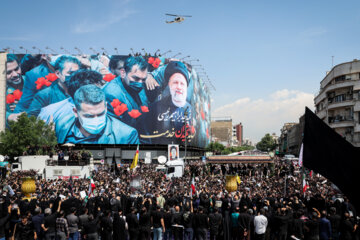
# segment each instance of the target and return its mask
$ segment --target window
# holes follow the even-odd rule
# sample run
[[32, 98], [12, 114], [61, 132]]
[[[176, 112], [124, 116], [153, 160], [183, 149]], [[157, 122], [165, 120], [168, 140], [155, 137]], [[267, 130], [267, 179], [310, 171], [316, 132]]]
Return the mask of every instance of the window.
[[346, 100], [346, 98], [345, 94], [340, 94], [342, 95], [335, 96], [334, 100], [336, 101], [334, 102], [341, 102]]
[[62, 175], [62, 169], [54, 169], [53, 172], [54, 177], [56, 175]]
[[170, 173], [174, 173], [175, 171], [175, 167], [169, 167], [168, 170], [167, 174], [168, 173], [169, 174]]
[[345, 75], [341, 75], [343, 76], [339, 76], [335, 78], [335, 84], [336, 82], [345, 81]]
[[74, 176], [79, 176], [80, 174], [80, 169], [71, 169], [70, 171], [70, 175], [72, 176], [76, 175]]

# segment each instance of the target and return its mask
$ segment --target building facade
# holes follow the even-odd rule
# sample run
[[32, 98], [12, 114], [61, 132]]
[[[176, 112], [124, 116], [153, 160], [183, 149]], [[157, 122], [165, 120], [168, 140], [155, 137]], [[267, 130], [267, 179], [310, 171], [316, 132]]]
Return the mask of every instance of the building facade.
[[218, 142], [228, 147], [234, 145], [232, 144], [233, 140], [233, 135], [232, 118], [230, 117], [215, 117], [217, 118], [212, 118], [211, 123], [211, 141], [214, 142]]
[[292, 128], [296, 125], [298, 124], [296, 123], [285, 123], [281, 129], [280, 131], [279, 144], [279, 152], [284, 153], [288, 153], [289, 151], [289, 142], [288, 144], [289, 139], [288, 136], [291, 129]]
[[360, 147], [360, 61], [355, 60], [334, 66], [330, 72], [328, 72], [324, 79], [320, 83], [320, 89], [319, 93], [314, 100], [316, 108], [316, 115], [320, 118], [338, 133], [355, 146]]
[[234, 126], [234, 130], [236, 138], [237, 141], [239, 146], [242, 146], [243, 144], [243, 127], [242, 123], [240, 123]]

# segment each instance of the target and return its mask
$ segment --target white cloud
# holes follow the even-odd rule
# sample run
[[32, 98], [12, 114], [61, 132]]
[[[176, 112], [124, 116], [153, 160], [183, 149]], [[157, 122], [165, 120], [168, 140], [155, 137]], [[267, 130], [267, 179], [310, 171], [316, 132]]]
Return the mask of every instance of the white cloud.
[[133, 14], [137, 12], [136, 11], [127, 9], [125, 9], [121, 12], [116, 12], [116, 14], [112, 14], [107, 17], [103, 19], [99, 19], [97, 16], [97, 18], [92, 20], [86, 19], [83, 21], [74, 25], [72, 28], [72, 31], [79, 34], [85, 33], [96, 32], [101, 30], [109, 26], [119, 22], [127, 18]]
[[298, 122], [301, 115], [304, 114], [306, 106], [313, 110], [314, 102], [313, 104], [314, 95], [312, 94], [294, 90], [283, 89], [270, 94], [268, 98], [252, 99], [247, 97], [239, 99], [232, 103], [220, 107], [212, 111], [212, 116], [216, 117], [227, 116], [231, 116], [233, 120], [233, 125], [242, 122], [244, 129], [244, 137], [249, 138], [255, 142], [260, 140], [266, 133], [274, 133], [279, 134], [280, 130], [284, 123], [291, 122]]

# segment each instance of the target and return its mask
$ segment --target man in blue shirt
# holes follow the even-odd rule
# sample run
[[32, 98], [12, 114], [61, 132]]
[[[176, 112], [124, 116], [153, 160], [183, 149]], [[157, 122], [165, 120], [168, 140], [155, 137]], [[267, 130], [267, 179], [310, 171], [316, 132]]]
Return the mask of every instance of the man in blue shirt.
[[79, 70], [81, 65], [80, 61], [76, 58], [69, 56], [63, 55], [56, 60], [55, 65], [55, 73], [58, 78], [57, 81], [52, 83], [51, 86], [44, 89], [39, 92], [35, 95], [33, 100], [27, 111], [28, 115], [33, 116], [37, 116], [40, 112], [42, 108], [49, 105], [53, 103], [59, 102], [69, 97], [68, 90], [66, 84], [66, 79], [73, 73]]
[[[17, 115], [13, 114], [15, 109], [18, 102], [19, 101], [18, 96], [15, 96], [14, 92], [18, 92], [19, 93], [22, 91], [24, 82], [22, 75], [21, 67], [20, 67], [18, 58], [13, 54], [8, 54], [7, 56], [6, 69], [6, 81], [7, 85], [6, 92], [6, 124], [8, 120], [16, 120], [16, 116]], [[9, 119], [9, 116], [13, 116], [11, 117]]]
[[[128, 57], [124, 64], [124, 71], [120, 71], [120, 76], [119, 76], [110, 82], [103, 88], [104, 92], [105, 92], [108, 110], [116, 117], [120, 119], [123, 122], [129, 125], [135, 127], [138, 117], [144, 113], [148, 112], [148, 102], [144, 88], [144, 84], [143, 84], [147, 77], [148, 73], [148, 64], [144, 58], [140, 56], [135, 57]], [[111, 104], [114, 100], [115, 98], [121, 102], [119, 103], [125, 104], [121, 111], [116, 111], [115, 107]]]
[[80, 87], [75, 93], [74, 98], [75, 107], [74, 110], [74, 115], [69, 115], [61, 119], [55, 123], [55, 129], [58, 140], [58, 143], [63, 143], [67, 142], [71, 143], [90, 144], [138, 144], [139, 142], [137, 130], [123, 123], [119, 120], [109, 115], [106, 108], [105, 95], [103, 91], [97, 86], [91, 84]]
[[[36, 89], [36, 83], [35, 83], [40, 77], [44, 77], [50, 73], [54, 72], [54, 67], [49, 63], [50, 59], [43, 59], [43, 60], [42, 64], [29, 71], [25, 73], [25, 78], [23, 90], [23, 94], [14, 112], [17, 113], [21, 113], [26, 111], [26, 110], [30, 105], [32, 101], [34, 96], [40, 89]], [[47, 55], [48, 58], [51, 55]]]
[[55, 122], [66, 116], [74, 114], [73, 109], [75, 106], [73, 100], [75, 92], [82, 86], [90, 84], [94, 84], [99, 87], [101, 87], [103, 78], [101, 74], [95, 71], [82, 69], [72, 74], [69, 81], [66, 81], [67, 92], [69, 93], [70, 97], [56, 103], [54, 103], [42, 108], [38, 118], [46, 122], [46, 123]]

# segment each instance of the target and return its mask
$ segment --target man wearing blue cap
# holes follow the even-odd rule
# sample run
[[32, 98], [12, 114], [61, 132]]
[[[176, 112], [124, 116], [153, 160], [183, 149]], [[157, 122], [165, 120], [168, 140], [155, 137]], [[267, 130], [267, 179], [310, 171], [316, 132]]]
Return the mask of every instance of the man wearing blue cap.
[[185, 114], [187, 123], [190, 124], [189, 119], [191, 119], [191, 105], [187, 102], [187, 98], [189, 82], [189, 73], [185, 65], [181, 62], [177, 61], [173, 61], [168, 64], [164, 72], [164, 78], [168, 85], [170, 93], [170, 95], [161, 99], [161, 100], [150, 105], [148, 116], [146, 114], [139, 122], [137, 129], [139, 129], [140, 137], [141, 142], [155, 144], [166, 144], [170, 142], [177, 143], [181, 143], [184, 139], [185, 133], [184, 129], [185, 123]]

